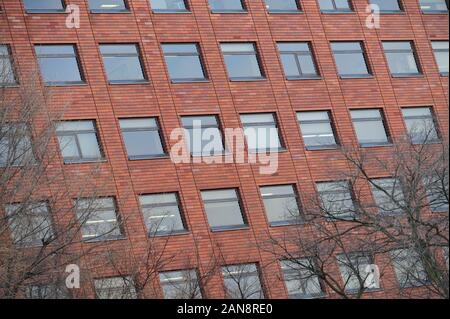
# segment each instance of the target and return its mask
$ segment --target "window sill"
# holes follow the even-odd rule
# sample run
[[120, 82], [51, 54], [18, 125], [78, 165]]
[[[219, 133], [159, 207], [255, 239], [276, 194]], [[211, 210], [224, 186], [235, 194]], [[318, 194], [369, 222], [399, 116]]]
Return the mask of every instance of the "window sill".
[[104, 10], [98, 9], [100, 10], [90, 10], [90, 13], [93, 14], [130, 14], [131, 12], [131, 11], [126, 9], [124, 10]]
[[386, 147], [391, 147], [393, 144], [389, 142], [385, 142], [387, 143], [378, 143], [364, 144], [360, 144], [360, 147], [363, 148], [369, 148]]
[[270, 149], [258, 150], [252, 149], [248, 149], [249, 153], [255, 154], [259, 154], [276, 153], [280, 153], [287, 152], [287, 148], [281, 147], [282, 148]]
[[135, 85], [144, 84], [148, 84], [151, 83], [147, 80], [138, 80], [134, 81], [130, 80], [132, 81], [108, 81], [108, 84], [111, 85]]
[[294, 226], [298, 226], [306, 224], [306, 222], [302, 220], [298, 220], [296, 221], [286, 221], [274, 222], [270, 223], [269, 221], [269, 226], [272, 228], [285, 227]]
[[299, 81], [310, 80], [320, 80], [324, 79], [320, 76], [312, 76], [310, 77], [286, 77], [286, 80], [289, 81], [297, 81], [301, 80]]
[[269, 10], [267, 11], [270, 15], [275, 14], [275, 15], [282, 14], [290, 14], [288, 15], [294, 14], [292, 15], [300, 14], [304, 14], [304, 12], [300, 10], [283, 10], [275, 11], [277, 10], [271, 11]]
[[166, 232], [162, 232], [153, 234], [149, 234], [148, 237], [151, 238], [165, 237], [174, 236], [181, 236], [190, 234], [190, 232], [186, 230], [179, 230], [181, 231]]
[[230, 78], [228, 79], [232, 82], [248, 82], [261, 81], [265, 81], [268, 79], [264, 77], [258, 77], [256, 78]]
[[350, 79], [370, 79], [374, 78], [374, 75], [369, 74], [367, 75], [339, 75], [340, 79], [345, 79], [343, 80]]
[[170, 158], [170, 156], [166, 154], [162, 154], [164, 155], [158, 155], [150, 156], [152, 155], [144, 156], [128, 156], [128, 160], [133, 161], [151, 160], [160, 159], [166, 159]]
[[81, 164], [101, 163], [105, 163], [108, 161], [105, 159], [92, 159], [88, 160], [64, 160], [64, 165]]
[[304, 148], [308, 151], [319, 151], [334, 150], [338, 150], [340, 148], [339, 145], [327, 145], [323, 146], [314, 146], [306, 147]]
[[89, 243], [106, 242], [117, 241], [122, 240], [126, 240], [127, 238], [126, 236], [122, 235], [116, 235], [118, 236], [113, 236], [106, 238], [99, 238], [87, 239], [83, 239], [83, 242], [85, 243]]
[[30, 9], [32, 10], [25, 10], [26, 13], [29, 14], [63, 14], [65, 13], [65, 9], [49, 10], [43, 10], [35, 9], [37, 10]]
[[236, 226], [227, 226], [211, 228], [211, 232], [215, 232], [214, 233], [218, 232], [233, 231], [244, 230], [248, 230], [251, 228], [247, 225], [240, 225]]
[[436, 140], [422, 141], [411, 141], [411, 144], [414, 145], [426, 145], [441, 144], [442, 142], [441, 140], [437, 139]]
[[440, 75], [442, 77], [449, 77], [449, 73], [447, 72], [441, 72]]
[[289, 295], [289, 299], [323, 299], [327, 297], [328, 296], [324, 293], [319, 293], [321, 294], [309, 295], [297, 294]]
[[0, 83], [0, 88], [18, 88], [20, 87], [19, 83]]
[[383, 15], [385, 14], [388, 15], [406, 15], [406, 12], [404, 11], [391, 11], [388, 10], [384, 11], [380, 11], [379, 13]]
[[449, 11], [443, 10], [442, 11], [438, 10], [431, 10], [429, 11], [422, 11], [421, 10], [422, 14], [428, 15], [426, 14], [436, 15], [440, 15], [438, 14], [444, 15], [448, 15]]
[[248, 14], [248, 11], [246, 10], [211, 10], [210, 12], [213, 14]]
[[188, 10], [152, 10], [152, 13], [157, 14], [192, 14], [192, 12]]
[[49, 87], [61, 87], [78, 86], [87, 86], [87, 83], [85, 82], [49, 82], [44, 84], [46, 85], [44, 86]]
[[417, 74], [391, 74], [391, 77], [394, 78], [405, 78], [409, 77], [414, 78], [423, 78], [424, 76], [423, 74], [419, 73]]
[[320, 12], [322, 13], [320, 14], [354, 14], [357, 12], [350, 10], [344, 11], [343, 9], [342, 11], [336, 10], [331, 10], [329, 11], [325, 10]]
[[195, 83], [210, 83], [209, 79], [189, 79], [185, 80], [171, 80], [171, 83], [174, 84], [178, 84]]
[[[367, 288], [363, 289], [362, 293], [364, 294], [367, 293], [371, 293], [380, 292], [384, 290], [380, 287], [378, 288]], [[360, 291], [360, 289], [347, 289], [349, 290], [345, 290], [345, 292], [351, 295], [354, 295], [359, 293]]]

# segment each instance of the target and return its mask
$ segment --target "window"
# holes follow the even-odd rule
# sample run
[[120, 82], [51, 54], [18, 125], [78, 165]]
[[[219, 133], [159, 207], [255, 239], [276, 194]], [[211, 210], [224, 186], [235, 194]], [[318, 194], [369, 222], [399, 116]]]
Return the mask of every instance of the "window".
[[135, 288], [134, 283], [132, 278], [128, 276], [122, 277], [113, 277], [109, 278], [95, 279], [94, 284], [97, 298], [102, 299], [137, 299], [137, 294]]
[[421, 9], [424, 13], [444, 13], [448, 12], [448, 4], [447, 0], [419, 0], [420, 5]]
[[279, 136], [275, 115], [274, 113], [260, 113], [258, 114], [246, 114], [240, 115], [241, 121], [243, 123], [244, 131], [249, 150], [255, 152], [267, 152], [278, 151], [284, 148]]
[[214, 13], [226, 13], [241, 12], [245, 12], [245, 8], [243, 7], [242, 0], [208, 0], [210, 9]]
[[165, 154], [158, 123], [156, 118], [136, 118], [134, 119], [120, 119], [119, 121], [127, 151], [128, 157], [130, 159], [142, 159], [165, 156]]
[[428, 176], [423, 182], [425, 189], [426, 189], [429, 205], [433, 213], [434, 212], [449, 212], [449, 181], [448, 174], [444, 174], [444, 176], [434, 175], [436, 176]]
[[24, 166], [27, 164], [32, 164], [35, 160], [33, 153], [33, 145], [29, 130], [26, 124], [20, 123], [2, 123], [0, 130], [0, 168], [3, 167]]
[[337, 256], [340, 271], [345, 286], [345, 291], [350, 292], [358, 292], [365, 291], [373, 289], [380, 289], [379, 283], [375, 281], [371, 275], [370, 266], [373, 262], [372, 258], [368, 256], [364, 255], [356, 254], [345, 254]]
[[70, 297], [69, 292], [65, 288], [60, 285], [54, 284], [41, 284], [37, 285], [31, 285], [26, 287], [25, 292], [25, 297], [28, 299], [66, 299]]
[[378, 179], [371, 179], [370, 181], [372, 192], [375, 202], [377, 208], [380, 213], [389, 215], [402, 213], [404, 204], [404, 197], [401, 185], [399, 180], [395, 178], [382, 178]]
[[138, 46], [135, 44], [101, 44], [100, 49], [103, 59], [103, 61], [109, 83], [115, 83], [119, 84], [124, 83], [141, 83], [146, 81], [140, 57]]
[[174, 271], [164, 272], [160, 273], [160, 281], [163, 291], [165, 299], [201, 299], [202, 295], [201, 288], [198, 280], [197, 271], [192, 269], [193, 270], [188, 270]]
[[400, 0], [369, 0], [370, 4], [377, 5], [381, 13], [394, 13], [402, 11], [402, 6], [401, 8]]
[[449, 42], [447, 41], [433, 41], [431, 42], [434, 53], [435, 58], [439, 69], [440, 74], [444, 76], [448, 76], [449, 72]]
[[7, 45], [0, 44], [0, 87], [15, 84], [16, 82], [15, 76], [12, 63], [12, 59], [10, 51], [10, 47]]
[[308, 150], [322, 149], [331, 148], [335, 148], [337, 145], [329, 111], [310, 111], [306, 112], [298, 112], [297, 116], [305, 145]]
[[74, 45], [35, 45], [35, 49], [41, 72], [44, 82], [48, 85], [71, 85], [84, 83], [75, 47]]
[[381, 110], [377, 109], [365, 109], [363, 110], [352, 110], [350, 111], [353, 124], [360, 146], [365, 147], [384, 145], [389, 144], [389, 139], [386, 131], [383, 114]]
[[46, 202], [36, 202], [34, 203], [10, 204], [5, 207], [13, 241], [16, 245], [27, 246], [42, 245], [47, 244], [54, 238], [54, 234], [52, 224], [52, 220], [49, 211], [48, 206]]
[[25, 8], [27, 12], [35, 13], [58, 12], [64, 12], [65, 8], [64, 4], [62, 0], [23, 0], [23, 3]]
[[324, 293], [318, 277], [312, 260], [308, 258], [304, 258], [293, 261], [285, 260], [280, 261], [281, 267], [283, 274], [284, 280], [288, 293], [290, 299], [308, 299], [312, 298], [323, 297]]
[[292, 185], [281, 185], [277, 186], [268, 186], [260, 187], [261, 196], [262, 196], [267, 217], [271, 226], [282, 225], [298, 222], [300, 218], [300, 214], [299, 203], [294, 186]]
[[108, 13], [125, 12], [129, 12], [126, 1], [122, 0], [89, 0], [89, 7], [91, 11], [92, 12], [96, 13], [96, 12], [100, 13], [103, 12]]
[[340, 13], [351, 12], [353, 11], [349, 0], [318, 0], [321, 11], [325, 13]]
[[102, 160], [102, 154], [96, 131], [95, 121], [87, 120], [82, 121], [70, 121], [60, 122], [57, 126], [56, 130], [61, 152], [65, 163], [72, 163], [94, 161]]
[[78, 219], [82, 226], [82, 237], [85, 241], [117, 239], [118, 238], [123, 237], [120, 220], [119, 222], [114, 198], [110, 197], [104, 198], [82, 199], [76, 200], [76, 208]]
[[186, 231], [181, 215], [179, 201], [178, 197], [176, 193], [166, 193], [162, 194], [155, 194], [138, 196], [144, 217], [145, 225], [150, 236], [155, 235], [168, 235]]
[[221, 50], [224, 56], [225, 63], [230, 80], [254, 80], [263, 78], [260, 67], [256, 50], [254, 43], [223, 43], [221, 46]]
[[354, 217], [355, 209], [352, 196], [351, 190], [348, 182], [344, 181], [338, 181], [334, 182], [320, 182], [316, 183], [318, 193], [321, 204], [321, 209], [325, 214], [327, 218], [336, 219], [351, 219]]
[[280, 52], [281, 59], [283, 66], [285, 75], [287, 79], [315, 78], [319, 77], [317, 69], [312, 52], [310, 43], [304, 42], [300, 42], [296, 43], [278, 43], [278, 48]]
[[417, 75], [421, 73], [418, 66], [416, 59], [415, 53], [411, 41], [404, 41], [394, 42], [388, 41], [390, 42], [384, 42], [382, 43], [390, 71], [392, 76], [408, 76]]
[[409, 137], [412, 143], [417, 144], [432, 142], [439, 140], [438, 134], [435, 126], [434, 119], [431, 108], [427, 107], [419, 107], [415, 108], [403, 108], [402, 112], [407, 129]]
[[162, 47], [170, 78], [172, 82], [184, 82], [205, 81], [206, 78], [199, 51], [198, 45], [194, 43], [187, 43], [185, 44], [163, 44]]
[[292, 12], [296, 12], [300, 10], [300, 6], [297, 0], [265, 0], [267, 10], [271, 13], [279, 13]]
[[230, 265], [222, 267], [222, 272], [224, 279], [224, 286], [227, 299], [263, 299], [264, 295], [260, 280], [258, 265], [251, 263], [253, 264]]
[[151, 6], [153, 11], [156, 12], [164, 12], [168, 13], [173, 12], [188, 12], [188, 9], [186, 5], [185, 0], [150, 0]]
[[363, 47], [361, 42], [332, 42], [331, 47], [333, 52], [339, 75], [344, 78], [359, 77], [366, 77], [371, 75], [366, 61], [367, 61]]
[[419, 255], [415, 250], [411, 249], [399, 249], [391, 252], [391, 258], [393, 262], [394, 267], [397, 279], [401, 288], [408, 287], [414, 287], [424, 285], [428, 283], [429, 281], [428, 277], [422, 262]]
[[236, 189], [224, 189], [222, 190], [218, 190], [202, 191], [201, 194], [210, 227], [214, 231], [221, 230], [225, 230], [245, 227], [246, 225], [241, 208], [240, 200]]
[[186, 137], [189, 142], [188, 145], [190, 151], [193, 156], [206, 156], [221, 155], [224, 153], [224, 149], [221, 132], [219, 126], [216, 116], [187, 116], [182, 118], [182, 124], [188, 135]]

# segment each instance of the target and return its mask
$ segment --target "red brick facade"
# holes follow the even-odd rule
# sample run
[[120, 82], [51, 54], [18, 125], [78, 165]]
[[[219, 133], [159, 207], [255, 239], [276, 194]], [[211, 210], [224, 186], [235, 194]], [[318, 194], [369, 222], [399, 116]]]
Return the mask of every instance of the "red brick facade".
[[[129, 0], [130, 13], [114, 14], [90, 14], [85, 0], [68, 0], [81, 8], [81, 29], [69, 29], [65, 27], [66, 14], [26, 14], [20, 0], [0, 0], [0, 41], [10, 45], [20, 73], [33, 65], [35, 60], [33, 45], [51, 43], [76, 44], [86, 85], [51, 88], [53, 109], [67, 108], [64, 119], [95, 119], [106, 160], [100, 167], [109, 193], [103, 195], [116, 196], [120, 213], [125, 219], [126, 239], [107, 243], [130, 258], [139, 258], [146, 247], [147, 237], [137, 195], [178, 191], [189, 233], [170, 237], [167, 254], [181, 251], [177, 259], [167, 266], [167, 271], [183, 268], [183, 255], [192, 255], [196, 246], [202, 263], [195, 265], [201, 273], [218, 242], [229, 264], [252, 262], [265, 264], [262, 276], [268, 298], [287, 298], [287, 293], [282, 281], [277, 281], [280, 270], [272, 255], [257, 248], [264, 239], [264, 232], [282, 235], [284, 227], [269, 227], [258, 187], [262, 185], [295, 184], [301, 197], [314, 193], [314, 182], [333, 179], [329, 175], [329, 167], [345, 167], [336, 150], [306, 151], [303, 142], [296, 117], [296, 111], [313, 110], [331, 110], [337, 135], [342, 144], [353, 144], [356, 139], [349, 112], [350, 108], [383, 108], [390, 134], [394, 140], [406, 133], [400, 108], [407, 106], [432, 106], [442, 135], [448, 136], [448, 78], [439, 74], [429, 40], [448, 40], [448, 14], [422, 14], [417, 0], [402, 0], [405, 12], [398, 14], [382, 14], [380, 30], [365, 28], [367, 0], [352, 0], [355, 12], [344, 14], [321, 14], [316, 0], [301, 0], [303, 12], [296, 14], [268, 14], [263, 0], [245, 0], [248, 12], [236, 14], [211, 14], [206, 0], [189, 0], [190, 14], [157, 14], [151, 12], [148, 0]], [[170, 132], [180, 126], [180, 117], [184, 115], [214, 114], [219, 116], [222, 127], [240, 127], [239, 113], [275, 112], [287, 151], [279, 153], [279, 169], [275, 175], [260, 175], [256, 164], [173, 164], [169, 158], [132, 161], [128, 160], [118, 122], [118, 118], [155, 116], [159, 118], [165, 143], [171, 148]], [[210, 232], [199, 191], [216, 188], [239, 188], [245, 213], [249, 224], [249, 229], [218, 232]], [[107, 82], [98, 43], [138, 43], [149, 84], [111, 85]], [[195, 42], [199, 44], [209, 82], [174, 84], [170, 82], [160, 44], [165, 42]], [[266, 80], [247, 82], [229, 82], [219, 46], [220, 42], [255, 42]], [[285, 81], [276, 41], [311, 41], [321, 79]], [[329, 42], [339, 40], [363, 41], [373, 77], [361, 79], [341, 79], [338, 75]], [[409, 40], [414, 42], [423, 75], [403, 78], [391, 78], [381, 44], [381, 40]], [[83, 267], [91, 269], [90, 278], [115, 275], [99, 261], [88, 260]], [[209, 298], [223, 297], [220, 275], [216, 275], [204, 288]], [[59, 167], [72, 176], [92, 168], [91, 164], [63, 165], [62, 159]], [[395, 297], [395, 279], [387, 281], [382, 290], [368, 297]], [[92, 289], [86, 274], [84, 284], [86, 289]], [[385, 277], [395, 277], [391, 268]], [[381, 148], [373, 148], [372, 152], [382, 152]]]

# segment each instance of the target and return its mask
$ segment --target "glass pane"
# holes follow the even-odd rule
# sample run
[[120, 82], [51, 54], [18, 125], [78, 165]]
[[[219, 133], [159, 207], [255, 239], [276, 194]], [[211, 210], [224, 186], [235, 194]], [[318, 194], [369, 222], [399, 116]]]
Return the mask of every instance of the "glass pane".
[[375, 118], [379, 118], [381, 121], [381, 115], [380, 110], [376, 109], [366, 109], [362, 110], [353, 110], [351, 111], [351, 115], [352, 119], [356, 119]]
[[396, 11], [400, 11], [398, 0], [370, 0], [370, 3], [373, 4], [378, 5], [378, 6], [380, 9], [380, 11], [391, 11], [389, 12]]
[[347, 0], [334, 0], [335, 4], [337, 9], [346, 9], [350, 10], [351, 9], [349, 3], [349, 1]]
[[261, 195], [264, 197], [270, 196], [285, 195], [290, 195], [294, 196], [295, 194], [294, 190], [292, 185], [284, 185], [280, 186], [268, 186], [262, 187], [260, 188], [261, 192]]
[[236, 191], [235, 189], [228, 189], [226, 190], [201, 191], [202, 198], [204, 201], [213, 200], [233, 199], [237, 200], [237, 196]]
[[163, 44], [162, 47], [163, 51], [165, 54], [174, 53], [190, 53], [197, 54], [198, 52], [196, 44]]
[[220, 130], [216, 128], [212, 128], [202, 129], [196, 128], [198, 129], [188, 129], [189, 136], [188, 137], [189, 143], [188, 147], [192, 154], [199, 155], [203, 155], [208, 156], [216, 154], [222, 154], [224, 149]]
[[76, 58], [72, 58], [39, 58], [39, 63], [41, 71], [43, 78], [46, 83], [59, 82], [82, 82], [80, 72]]
[[65, 121], [63, 122], [59, 122], [56, 129], [58, 131], [56, 132], [73, 131], [78, 131], [95, 130], [93, 121]]
[[405, 118], [408, 117], [421, 116], [430, 117], [432, 116], [430, 108], [426, 107], [422, 107], [424, 108], [404, 108], [402, 109], [402, 113]]
[[225, 55], [224, 57], [229, 77], [238, 79], [239, 78], [258, 78], [262, 77], [262, 76], [256, 56], [257, 55]]
[[298, 10], [296, 0], [265, 0], [267, 9], [270, 11], [296, 11]]
[[280, 51], [294, 51], [299, 52], [297, 51], [306, 52], [310, 52], [309, 47], [307, 43], [278, 43], [278, 47]]
[[338, 53], [340, 54], [335, 53], [335, 58], [339, 74], [343, 76], [348, 75], [365, 75], [369, 74], [366, 63], [364, 57], [363, 53]]
[[362, 122], [354, 122], [354, 125], [357, 137], [360, 144], [368, 144], [375, 143], [373, 144], [382, 143], [387, 143], [388, 139], [385, 131], [384, 126], [382, 121], [366, 121]]
[[121, 119], [119, 122], [122, 129], [143, 128], [158, 128], [157, 123], [155, 118], [138, 118], [134, 119]]
[[259, 299], [264, 298], [264, 296], [259, 277], [257, 266], [254, 264], [244, 264], [240, 265], [232, 265], [226, 266], [222, 268], [222, 273], [224, 277], [224, 281], [226, 293], [226, 298], [239, 299]]
[[229, 10], [236, 11], [242, 11], [243, 9], [242, 5], [241, 0], [209, 0], [209, 5], [212, 11], [225, 11]]
[[335, 145], [336, 143], [333, 131], [329, 123], [315, 123], [307, 124], [303, 123], [305, 124], [301, 124], [301, 128], [304, 141], [307, 146], [318, 146]]
[[395, 42], [391, 41], [386, 41], [388, 42], [382, 42], [382, 43], [384, 50], [412, 50], [411, 45], [412, 44], [408, 41]]
[[177, 198], [175, 193], [164, 193], [166, 194], [145, 195], [139, 197], [140, 203], [142, 205], [154, 205], [165, 204], [169, 203], [176, 204], [177, 202]]
[[255, 50], [253, 43], [224, 43], [222, 44], [221, 45], [221, 49], [223, 53], [232, 52], [249, 52], [253, 53]]
[[281, 147], [281, 141], [280, 141], [277, 128], [273, 126], [251, 126], [253, 127], [248, 127], [244, 129], [244, 134], [246, 137], [248, 148], [252, 150], [260, 150], [262, 151], [270, 149], [277, 149]]
[[133, 81], [144, 80], [144, 77], [140, 61], [138, 57], [103, 57], [104, 62], [108, 80], [111, 81]]
[[167, 56], [165, 57], [171, 80], [180, 80], [199, 79], [203, 79], [205, 78], [204, 74], [200, 60], [198, 56]]
[[130, 277], [115, 277], [111, 278], [97, 279], [94, 281], [95, 289], [96, 294], [99, 299], [133, 299], [137, 297], [133, 281]]
[[431, 41], [433, 49], [449, 50], [449, 42], [447, 41]]
[[[15, 77], [11, 62], [9, 56], [3, 57], [0, 55], [0, 85], [3, 84], [11, 84], [15, 83]], [[1, 50], [2, 46], [0, 46]]]
[[182, 10], [186, 10], [186, 8], [184, 0], [151, 0], [151, 6], [153, 10], [177, 10], [175, 11]]
[[69, 54], [74, 55], [75, 53], [74, 46], [72, 45], [35, 45], [35, 50], [37, 55], [48, 55], [53, 54], [51, 55], [64, 54]]
[[164, 152], [160, 137], [158, 131], [138, 131], [132, 132], [128, 131], [123, 133], [124, 140], [126, 147], [128, 156], [147, 156], [160, 155], [164, 154]]
[[297, 202], [295, 197], [289, 197], [285, 198], [268, 198], [264, 199], [264, 203], [265, 209], [268, 219], [270, 223], [274, 223], [293, 220], [297, 220], [299, 217], [299, 210]]
[[136, 45], [132, 44], [101, 44], [100, 47], [100, 51], [102, 55], [107, 54], [135, 54], [137, 55], [138, 53]]
[[282, 54], [281, 57], [285, 74], [288, 77], [299, 77], [300, 75], [296, 59], [296, 56], [293, 54]]
[[435, 57], [439, 70], [440, 73], [449, 73], [449, 51], [445, 52], [434, 52]]
[[240, 116], [241, 120], [243, 124], [262, 123], [275, 124], [274, 115], [271, 113], [261, 113], [259, 114], [245, 114]]
[[101, 155], [96, 135], [91, 133], [92, 134], [77, 134], [81, 150], [82, 156], [82, 158], [87, 159], [96, 159], [101, 158]]
[[336, 52], [341, 51], [352, 50], [361, 51], [361, 43], [359, 42], [332, 42], [331, 45], [333, 51]]
[[319, 2], [320, 9], [323, 11], [334, 11], [333, 0], [318, 0]]
[[384, 179], [380, 179], [372, 180], [373, 185], [372, 183], [371, 187], [375, 202], [380, 212], [387, 213], [400, 213], [402, 210], [401, 205], [404, 205], [403, 198], [403, 194], [400, 183], [396, 179], [392, 178], [386, 178]]
[[182, 123], [185, 128], [199, 127], [197, 128], [199, 128], [207, 126], [217, 126], [217, 118], [214, 116], [184, 116], [186, 117], [182, 117]]
[[161, 285], [163, 289], [165, 299], [197, 299], [202, 298], [200, 287], [198, 282], [196, 270], [185, 270], [183, 271], [176, 271], [166, 272], [160, 273], [160, 279]]
[[424, 11], [448, 11], [448, 6], [445, 0], [419, 0], [421, 8]]
[[324, 111], [319, 111], [317, 112], [299, 112], [297, 113], [297, 117], [299, 121], [329, 121], [329, 117], [328, 112]]
[[126, 6], [125, 5], [124, 0], [89, 0], [89, 6], [91, 10], [104, 10], [117, 11], [121, 11], [126, 10]]
[[225, 202], [209, 203], [205, 203], [205, 208], [210, 226], [212, 228], [242, 225], [244, 225], [240, 206], [237, 200], [232, 202]]
[[392, 74], [417, 74], [419, 73], [415, 58], [413, 53], [386, 53], [387, 58], [389, 67]]
[[39, 1], [35, 0], [23, 0], [25, 8], [28, 10], [63, 10], [64, 8], [61, 0], [43, 0]]
[[301, 70], [304, 75], [316, 75], [316, 72], [314, 62], [311, 56], [309, 55], [302, 55], [298, 57], [300, 65]]
[[179, 231], [184, 229], [183, 223], [180, 214], [179, 210], [177, 205], [175, 206], [162, 206], [158, 207], [156, 206], [143, 208], [143, 213], [146, 226], [149, 233], [156, 233], [160, 232], [169, 233]]
[[58, 136], [59, 143], [60, 147], [60, 149], [64, 158], [80, 158], [82, 154], [79, 154], [76, 142], [76, 140], [75, 136], [70, 135], [72, 136]]
[[432, 142], [438, 140], [438, 135], [432, 118], [425, 119], [405, 119], [405, 121], [409, 137], [413, 143], [419, 143]]

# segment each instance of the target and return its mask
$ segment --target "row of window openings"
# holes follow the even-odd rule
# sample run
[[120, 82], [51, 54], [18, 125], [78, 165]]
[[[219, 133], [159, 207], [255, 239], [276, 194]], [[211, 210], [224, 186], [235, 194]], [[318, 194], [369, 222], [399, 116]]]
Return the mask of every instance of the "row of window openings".
[[[36, 52], [44, 82], [48, 85], [72, 85], [85, 83], [77, 53], [74, 45], [35, 45]], [[117, 84], [148, 82], [137, 44], [101, 44], [100, 48], [108, 83]], [[207, 81], [207, 75], [197, 42], [178, 44], [161, 44], [171, 82], [184, 82]], [[221, 49], [228, 74], [230, 80], [246, 81], [257, 80], [265, 78], [257, 52], [255, 43], [221, 43]], [[285, 75], [288, 80], [297, 79], [319, 78], [320, 76], [310, 42], [285, 42], [277, 44]], [[339, 75], [343, 78], [368, 77], [372, 75], [362, 42], [330, 42]], [[382, 41], [390, 72], [394, 76], [413, 76], [422, 74], [412, 41]], [[432, 41], [431, 43], [438, 68], [441, 75], [448, 75], [449, 69], [449, 46], [448, 41]], [[5, 74], [0, 81], [10, 85], [16, 83], [11, 61], [10, 48], [6, 45], [0, 45], [0, 72]]]
[[[83, 240], [88, 242], [110, 240], [125, 238], [124, 225], [118, 212], [115, 197], [105, 197], [92, 199], [79, 199], [74, 202], [77, 219], [82, 224], [81, 231]], [[5, 207], [13, 241], [19, 246], [38, 246], [52, 241], [55, 237], [51, 215], [47, 202], [38, 202], [29, 204], [10, 204]], [[177, 192], [156, 194], [140, 195], [139, 201], [146, 228], [149, 236], [169, 236], [188, 232], [187, 225]], [[238, 188], [200, 191], [210, 229], [214, 232], [248, 228], [248, 224]], [[304, 219], [296, 186], [292, 184], [282, 185], [260, 186], [260, 192], [269, 226], [285, 226], [302, 223]], [[352, 220], [358, 216], [352, 189], [347, 181], [335, 181], [333, 182], [317, 182], [316, 186], [321, 210], [327, 219], [341, 221]], [[403, 191], [400, 181], [396, 178], [379, 178], [370, 180], [371, 189], [374, 200], [373, 207], [377, 209], [379, 214], [390, 215], [400, 215], [405, 208]], [[428, 204], [432, 212], [448, 212], [447, 190], [442, 189], [442, 181], [438, 177], [422, 181], [428, 197]]]
[[[320, 298], [326, 296], [326, 289], [324, 284], [318, 276], [318, 267], [313, 258], [299, 258], [290, 260], [280, 260], [279, 264], [287, 293], [290, 299], [301, 299]], [[262, 299], [267, 297], [265, 286], [262, 279], [262, 272], [258, 263], [239, 264], [222, 266], [221, 272], [225, 297], [232, 299]], [[370, 267], [375, 261], [372, 255], [361, 253], [341, 254], [336, 257], [344, 288], [347, 293], [355, 293], [361, 291], [368, 292], [381, 289], [381, 282], [375, 282], [372, 277]], [[164, 299], [202, 299], [205, 295], [197, 269], [180, 270], [159, 272], [159, 279]], [[398, 283], [403, 288], [421, 286], [428, 283], [429, 279], [425, 269], [418, 255], [411, 249], [402, 249], [391, 250], [390, 256]], [[133, 277], [125, 275], [126, 276], [93, 279], [96, 297], [100, 299], [134, 299], [138, 297]], [[69, 295], [66, 289], [58, 289], [56, 285], [33, 285], [27, 287], [26, 294], [28, 298], [44, 299], [49, 298], [65, 298]], [[444, 256], [448, 261], [448, 249], [444, 249]]]
[[[64, 0], [23, 0], [24, 6], [27, 12], [33, 13], [46, 12], [64, 12], [66, 4]], [[113, 12], [129, 12], [128, 0], [88, 0], [89, 7], [92, 13]], [[150, 4], [154, 12], [167, 12], [176, 13], [189, 12], [188, 0], [150, 0]], [[213, 13], [235, 13], [247, 11], [244, 0], [208, 0], [209, 7]], [[264, 0], [268, 12], [275, 13], [297, 12], [301, 11], [300, 0]], [[331, 12], [352, 12], [353, 8], [350, 0], [318, 0], [319, 6], [322, 12], [326, 13]], [[419, 0], [420, 9], [425, 13], [443, 13], [448, 12], [448, 5], [447, 0]], [[387, 13], [394, 13], [404, 11], [401, 0], [369, 0], [369, 3], [379, 6], [380, 12]]]

